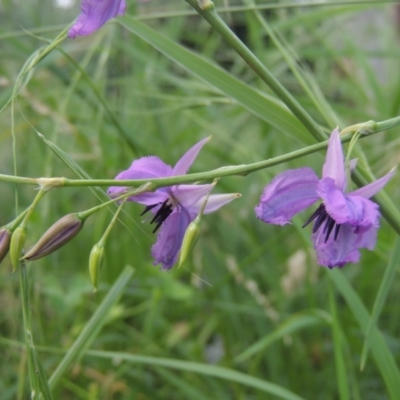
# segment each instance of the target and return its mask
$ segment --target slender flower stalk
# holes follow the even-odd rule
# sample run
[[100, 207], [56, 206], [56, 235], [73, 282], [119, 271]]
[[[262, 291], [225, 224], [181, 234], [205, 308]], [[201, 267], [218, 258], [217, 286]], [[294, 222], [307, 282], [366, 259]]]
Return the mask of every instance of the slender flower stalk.
[[91, 251], [89, 258], [89, 272], [92, 283], [95, 291], [97, 290], [98, 286], [100, 271], [102, 265], [104, 261], [104, 248], [109, 235], [117, 219], [122, 208], [126, 201], [127, 197], [125, 197], [121, 202], [120, 206], [115, 213], [110, 223], [99, 242], [95, 244]]
[[[81, 179], [75, 180], [62, 177], [46, 178], [34, 178], [22, 177], [11, 175], [0, 174], [0, 181], [20, 184], [35, 185], [54, 188], [71, 187], [106, 186], [139, 186], [146, 183], [152, 185], [147, 190], [154, 190], [160, 187], [193, 182], [238, 175], [246, 175], [250, 173], [264, 169], [318, 152], [327, 148], [329, 141], [326, 141], [316, 144], [273, 158], [255, 163], [232, 166], [228, 166], [205, 172], [185, 175], [159, 178], [137, 179], [130, 179], [118, 181], [107, 179]], [[360, 139], [396, 126], [400, 126], [400, 117], [380, 122], [370, 121], [351, 126], [342, 130], [340, 140], [344, 143], [349, 142], [353, 136], [350, 132], [355, 132], [359, 130], [362, 134]]]

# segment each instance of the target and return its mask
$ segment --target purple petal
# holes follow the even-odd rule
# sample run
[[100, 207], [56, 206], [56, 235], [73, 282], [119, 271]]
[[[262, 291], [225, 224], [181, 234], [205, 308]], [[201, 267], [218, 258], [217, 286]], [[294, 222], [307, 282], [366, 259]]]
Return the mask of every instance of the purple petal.
[[126, 5], [126, 0], [82, 0], [81, 7], [81, 12], [73, 26], [69, 29], [68, 35], [70, 38], [74, 38], [78, 35], [84, 36], [91, 34], [105, 24], [110, 19], [125, 13]]
[[383, 188], [388, 182], [391, 179], [395, 172], [395, 170], [392, 170], [387, 174], [374, 182], [371, 183], [361, 188], [347, 194], [349, 196], [360, 196], [368, 199], [369, 198], [373, 196]]
[[270, 184], [266, 186], [260, 199], [260, 203], [256, 206], [255, 210], [257, 217], [265, 222], [273, 224], [283, 225], [287, 224], [292, 217], [299, 212], [308, 207], [318, 200], [318, 196], [316, 192], [318, 181], [318, 177], [311, 168], [300, 168], [299, 169], [289, 170], [278, 175], [272, 180]]
[[345, 194], [337, 188], [332, 178], [324, 178], [319, 182], [317, 191], [323, 200], [327, 213], [339, 224], [347, 223], [364, 231], [369, 229], [373, 226], [379, 226], [379, 218], [380, 214], [378, 210], [378, 205], [371, 201], [361, 196], [349, 195]]
[[196, 158], [198, 154], [202, 148], [211, 138], [212, 137], [207, 137], [196, 144], [192, 147], [182, 156], [173, 169], [172, 175], [176, 176], [179, 175], [185, 175]]
[[206, 185], [183, 185], [173, 186], [171, 190], [172, 195], [178, 202], [182, 207], [189, 209], [213, 189], [216, 186], [212, 184], [208, 184]]
[[358, 263], [360, 256], [359, 248], [367, 248], [371, 250], [375, 247], [378, 228], [373, 226], [372, 228], [364, 232], [357, 231], [357, 229], [348, 224], [341, 225], [336, 241], [333, 234], [325, 243], [325, 234], [323, 233], [324, 223], [319, 230], [312, 235], [314, 246], [319, 264], [330, 268], [337, 267], [341, 267], [347, 263]]
[[322, 177], [325, 178], [332, 178], [335, 182], [338, 189], [343, 190], [345, 189], [346, 177], [342, 147], [340, 139], [339, 130], [335, 129], [332, 133], [330, 137], [326, 157], [325, 164], [324, 162]]
[[162, 264], [162, 269], [169, 270], [176, 262], [182, 243], [185, 232], [191, 221], [196, 217], [183, 208], [177, 208], [163, 223], [159, 232], [156, 243], [152, 247], [152, 255], [154, 259], [154, 265]]
[[[223, 206], [229, 203], [233, 200], [241, 197], [241, 193], [233, 193], [229, 194], [222, 194], [210, 195], [204, 210], [204, 214], [209, 214], [217, 210]], [[203, 204], [204, 199], [200, 199], [196, 204], [192, 206], [190, 210], [196, 214], [198, 214]]]
[[[162, 160], [155, 156], [151, 156], [147, 157], [143, 157], [134, 161], [131, 165], [128, 170], [123, 171], [116, 176], [114, 180], [143, 179], [162, 178], [171, 176], [172, 171], [172, 167], [164, 163]], [[146, 193], [139, 195], [130, 197], [128, 200], [137, 202], [141, 204], [150, 205], [164, 202], [168, 197], [167, 189], [159, 189], [152, 193]], [[111, 197], [116, 197], [119, 195], [124, 193], [128, 188], [124, 187], [113, 186], [108, 189], [107, 194]]]

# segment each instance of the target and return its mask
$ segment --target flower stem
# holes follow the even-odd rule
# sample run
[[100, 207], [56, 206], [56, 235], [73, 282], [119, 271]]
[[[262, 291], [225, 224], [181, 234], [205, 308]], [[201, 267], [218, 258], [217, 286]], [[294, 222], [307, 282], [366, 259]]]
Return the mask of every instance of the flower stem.
[[[186, 183], [190, 183], [237, 175], [246, 175], [252, 172], [267, 168], [295, 159], [326, 149], [328, 145], [328, 141], [324, 141], [277, 157], [250, 164], [245, 164], [234, 166], [227, 166], [205, 172], [164, 178], [129, 180], [97, 179], [77, 180], [57, 177], [53, 178], [31, 178], [0, 174], [0, 181], [9, 182], [20, 184], [40, 185], [44, 188], [71, 187], [106, 186], [114, 186], [139, 187], [140, 192], [155, 190], [160, 187]], [[360, 138], [382, 131], [384, 126], [388, 126], [384, 123], [374, 123], [377, 128], [373, 131], [364, 131]], [[100, 208], [131, 195], [131, 194], [125, 194], [120, 198], [112, 200], [87, 211], [92, 213], [97, 211]], [[342, 143], [349, 142], [353, 137], [352, 133], [341, 137]], [[396, 123], [400, 126], [400, 117]], [[147, 184], [146, 188], [139, 186]], [[358, 124], [363, 127], [366, 124]], [[354, 131], [353, 127], [349, 132]], [[139, 192], [134, 193], [139, 195]]]
[[256, 73], [286, 105], [292, 112], [318, 141], [326, 140], [327, 136], [318, 125], [302, 107], [297, 101], [263, 64], [233, 32], [218, 15], [212, 2], [208, 1], [206, 6], [202, 9], [196, 0], [184, 0], [190, 5], [206, 20], [243, 59]]

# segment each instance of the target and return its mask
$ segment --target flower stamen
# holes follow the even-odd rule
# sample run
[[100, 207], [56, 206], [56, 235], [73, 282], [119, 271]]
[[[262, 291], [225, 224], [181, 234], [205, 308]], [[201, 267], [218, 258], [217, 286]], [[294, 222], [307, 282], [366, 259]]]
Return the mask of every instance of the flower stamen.
[[143, 215], [149, 211], [157, 206], [161, 205], [157, 212], [155, 214], [150, 222], [150, 224], [156, 223], [156, 225], [152, 233], [154, 233], [160, 228], [162, 224], [168, 217], [172, 212], [173, 210], [173, 206], [172, 204], [168, 204], [169, 198], [162, 203], [157, 203], [152, 205], [146, 206], [144, 210], [140, 215]]
[[314, 213], [309, 217], [302, 227], [304, 228], [314, 220], [316, 220], [313, 227], [312, 232], [315, 234], [325, 221], [325, 224], [322, 232], [325, 236], [324, 243], [327, 243], [328, 240], [334, 228], [335, 228], [334, 235], [334, 240], [337, 240], [340, 228], [341, 225], [336, 223], [334, 219], [327, 213], [325, 207], [323, 203], [321, 203]]

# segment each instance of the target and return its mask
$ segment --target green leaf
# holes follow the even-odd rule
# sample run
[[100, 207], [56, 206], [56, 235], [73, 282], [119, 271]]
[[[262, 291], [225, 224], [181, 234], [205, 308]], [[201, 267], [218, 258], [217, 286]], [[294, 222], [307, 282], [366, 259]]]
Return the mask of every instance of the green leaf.
[[[372, 330], [370, 342], [372, 355], [379, 370], [384, 380], [391, 399], [400, 399], [400, 372], [390, 351], [380, 332], [376, 329]], [[336, 269], [328, 272], [330, 277], [337, 289], [345, 299], [360, 327], [363, 332], [366, 333], [368, 328], [370, 317], [367, 310], [358, 295], [349, 283], [341, 271]]]
[[109, 291], [96, 311], [86, 325], [78, 337], [65, 355], [56, 369], [53, 373], [49, 380], [49, 385], [53, 389], [59, 380], [71, 364], [79, 358], [96, 337], [105, 323], [109, 313], [114, 304], [116, 303], [132, 276], [134, 271], [132, 267], [128, 266], [121, 272], [119, 277]]
[[377, 296], [374, 303], [372, 313], [369, 322], [363, 347], [361, 359], [361, 365], [360, 367], [363, 371], [367, 358], [368, 352], [371, 346], [372, 339], [374, 330], [377, 328], [377, 322], [381, 311], [388, 293], [394, 280], [394, 276], [400, 259], [400, 238], [398, 235], [393, 248], [392, 254], [379, 288]]
[[227, 96], [232, 98], [252, 113], [270, 124], [277, 129], [305, 142], [309, 144], [310, 140], [308, 131], [302, 126], [294, 115], [289, 111], [285, 105], [273, 97], [252, 88], [201, 56], [196, 54], [167, 38], [150, 27], [129, 16], [125, 16], [124, 19], [120, 19], [119, 23], [129, 31], [133, 33], [160, 51], [166, 56], [223, 93]]
[[115, 352], [92, 350], [85, 351], [85, 356], [104, 358], [112, 360], [115, 359], [127, 361], [127, 362], [147, 364], [151, 366], [160, 366], [187, 372], [189, 371], [211, 377], [215, 377], [231, 381], [261, 390], [262, 391], [286, 400], [303, 400], [303, 398], [282, 387], [267, 381], [227, 368], [214, 365], [164, 358], [131, 354], [122, 352]]

